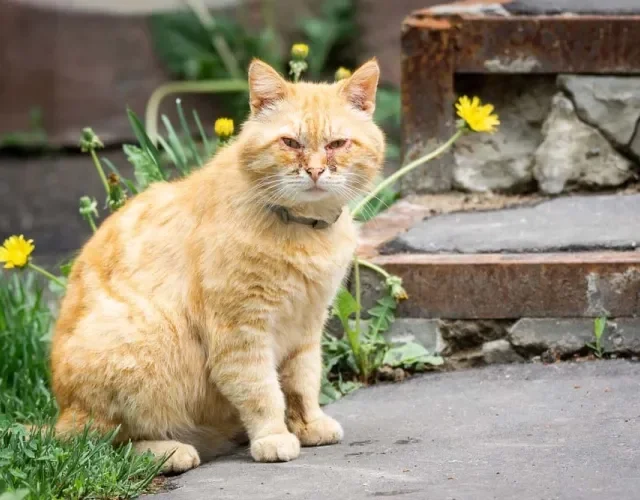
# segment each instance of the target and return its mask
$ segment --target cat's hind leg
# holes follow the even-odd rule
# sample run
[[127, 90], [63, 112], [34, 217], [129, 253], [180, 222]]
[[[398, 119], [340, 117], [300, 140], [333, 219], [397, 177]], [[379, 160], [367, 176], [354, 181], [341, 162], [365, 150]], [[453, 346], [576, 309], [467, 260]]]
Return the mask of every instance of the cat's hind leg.
[[197, 450], [191, 445], [172, 440], [159, 440], [157, 441], [138, 441], [133, 443], [133, 447], [136, 452], [141, 453], [150, 452], [159, 460], [169, 457], [164, 463], [161, 469], [160, 473], [181, 473], [199, 466], [201, 462], [200, 457]]
[[[200, 465], [200, 457], [196, 449], [192, 445], [173, 440], [142, 440], [133, 442], [133, 448], [138, 453], [150, 452], [159, 460], [169, 457], [163, 465], [160, 471], [162, 473], [181, 473], [196, 467]], [[90, 416], [88, 412], [72, 407], [62, 411], [55, 425], [55, 434], [61, 438], [68, 438], [82, 433], [87, 426], [92, 430], [104, 434], [111, 432], [117, 428], [117, 423]], [[126, 432], [120, 431], [114, 438], [114, 445], [122, 444], [128, 441], [129, 437]]]

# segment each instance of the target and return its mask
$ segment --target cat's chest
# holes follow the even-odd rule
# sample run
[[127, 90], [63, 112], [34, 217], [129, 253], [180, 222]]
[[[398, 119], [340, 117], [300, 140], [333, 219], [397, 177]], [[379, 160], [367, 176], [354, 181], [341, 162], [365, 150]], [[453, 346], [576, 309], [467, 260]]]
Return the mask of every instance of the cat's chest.
[[351, 263], [355, 246], [355, 235], [347, 234], [341, 239], [336, 239], [332, 244], [312, 252], [307, 249], [291, 250], [283, 257], [283, 268], [287, 270], [284, 274], [288, 283], [286, 297], [283, 297], [282, 317], [298, 317], [307, 314], [321, 314], [330, 302], [341, 283]]

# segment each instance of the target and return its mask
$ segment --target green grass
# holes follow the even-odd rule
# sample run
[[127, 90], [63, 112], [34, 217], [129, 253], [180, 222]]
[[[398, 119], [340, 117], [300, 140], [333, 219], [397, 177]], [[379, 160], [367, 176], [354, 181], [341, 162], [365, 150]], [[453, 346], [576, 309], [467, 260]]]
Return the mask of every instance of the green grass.
[[[52, 435], [50, 425], [55, 421], [56, 407], [49, 388], [48, 353], [53, 316], [33, 276], [14, 273], [7, 277], [0, 275], [0, 500], [39, 499], [134, 498], [148, 488], [160, 467], [147, 455], [134, 455], [130, 446], [115, 447], [111, 446], [112, 436], [97, 436], [87, 432], [63, 443]], [[27, 435], [22, 422], [37, 422], [44, 430]]]
[[52, 316], [32, 275], [19, 276], [16, 272], [6, 277], [0, 276], [0, 351], [3, 355], [0, 359], [0, 419], [23, 420], [33, 421], [52, 416], [56, 411], [49, 388], [48, 361], [49, 332], [52, 324]]

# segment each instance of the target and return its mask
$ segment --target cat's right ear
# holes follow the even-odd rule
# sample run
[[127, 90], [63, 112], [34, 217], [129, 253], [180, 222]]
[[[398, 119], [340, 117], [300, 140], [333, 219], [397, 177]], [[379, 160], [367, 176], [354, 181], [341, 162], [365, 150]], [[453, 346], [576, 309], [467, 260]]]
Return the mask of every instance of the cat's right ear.
[[277, 71], [267, 64], [255, 58], [250, 64], [248, 72], [250, 99], [250, 105], [251, 111], [254, 115], [271, 106], [278, 101], [284, 99], [287, 94], [287, 82]]

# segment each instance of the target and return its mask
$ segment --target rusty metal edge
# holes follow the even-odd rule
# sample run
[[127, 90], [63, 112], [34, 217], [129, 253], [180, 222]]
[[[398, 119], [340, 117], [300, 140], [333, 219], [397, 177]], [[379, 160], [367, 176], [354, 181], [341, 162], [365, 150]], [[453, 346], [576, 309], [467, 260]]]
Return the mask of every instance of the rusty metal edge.
[[525, 317], [561, 317], [640, 316], [640, 252], [608, 252], [558, 253], [550, 254], [396, 255], [374, 258], [373, 262], [384, 267], [387, 271], [401, 277], [410, 298], [398, 305], [398, 315], [409, 317], [460, 319], [515, 319]]

